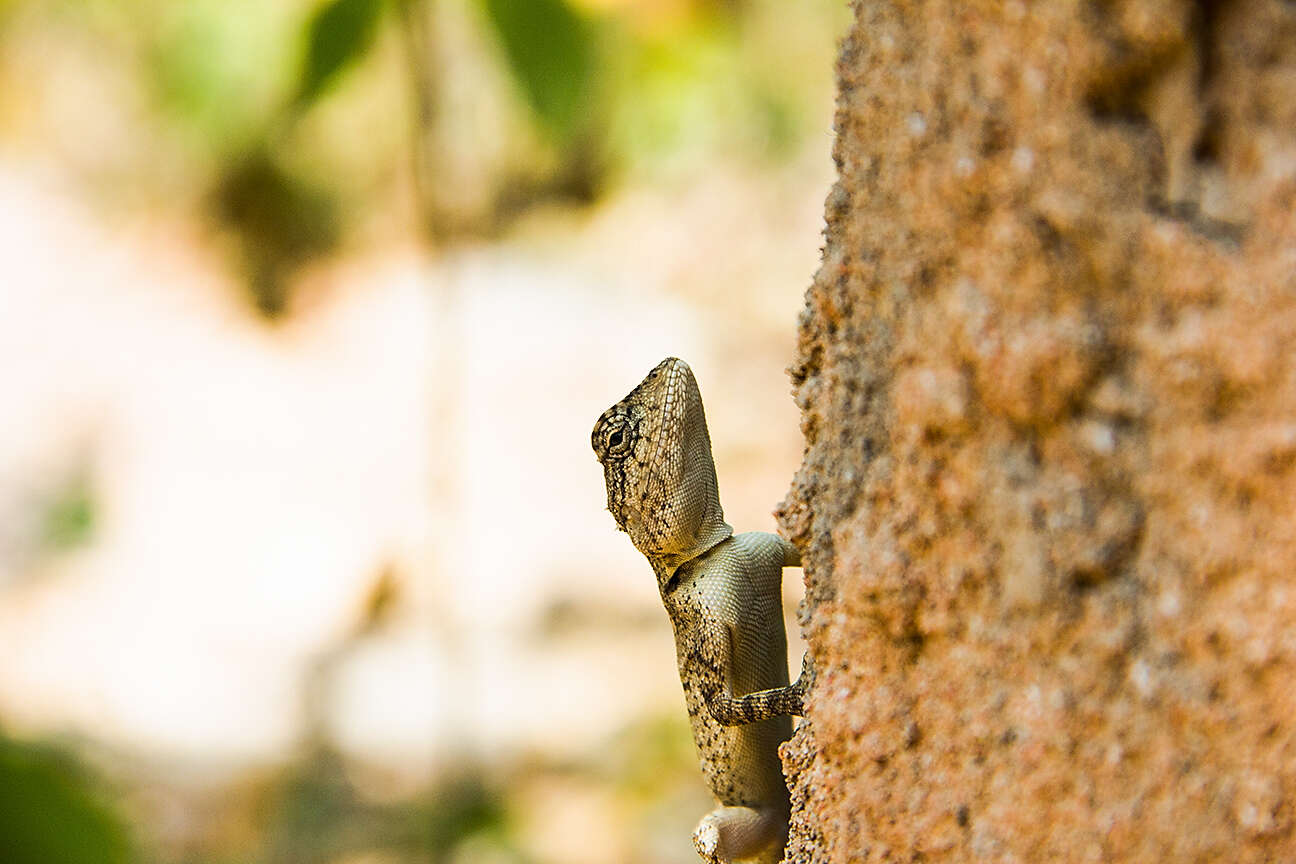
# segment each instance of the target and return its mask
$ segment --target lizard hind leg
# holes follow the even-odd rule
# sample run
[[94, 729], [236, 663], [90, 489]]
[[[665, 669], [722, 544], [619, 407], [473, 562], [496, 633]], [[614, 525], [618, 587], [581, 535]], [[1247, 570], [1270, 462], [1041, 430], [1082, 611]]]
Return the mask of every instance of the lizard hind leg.
[[699, 823], [693, 835], [694, 845], [702, 859], [711, 864], [730, 864], [737, 861], [777, 862], [781, 859], [787, 833], [787, 819], [785, 814], [772, 808], [759, 809], [740, 806], [722, 806], [708, 813]]

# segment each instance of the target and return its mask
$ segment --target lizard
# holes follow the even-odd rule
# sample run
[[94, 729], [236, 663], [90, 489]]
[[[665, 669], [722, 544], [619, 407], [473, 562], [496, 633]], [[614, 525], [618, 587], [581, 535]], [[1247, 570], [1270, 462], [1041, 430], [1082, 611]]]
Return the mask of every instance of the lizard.
[[696, 850], [708, 864], [725, 864], [738, 859], [780, 860], [786, 842], [790, 800], [776, 749], [792, 735], [791, 715], [800, 715], [811, 674], [807, 655], [797, 682], [789, 685], [781, 595], [782, 568], [801, 565], [798, 548], [775, 534], [756, 532], [736, 534], [724, 518], [700, 390], [688, 363], [670, 356], [655, 367], [635, 389], [600, 415], [590, 439], [604, 472], [608, 507], [617, 525], [649, 561], [674, 632], [679, 672], [701, 769], [719, 806], [703, 817], [692, 836]]

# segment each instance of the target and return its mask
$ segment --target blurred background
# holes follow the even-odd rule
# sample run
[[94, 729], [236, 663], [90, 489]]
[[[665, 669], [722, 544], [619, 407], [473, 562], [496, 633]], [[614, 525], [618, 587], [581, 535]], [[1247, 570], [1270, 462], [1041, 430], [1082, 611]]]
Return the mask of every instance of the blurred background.
[[[848, 10], [830, 0], [0, 0], [0, 862], [34, 862], [693, 862], [689, 832], [709, 805], [688, 734], [669, 629], [649, 567], [613, 525], [588, 437], [595, 418], [668, 353], [688, 358], [703, 387], [727, 515], [738, 530], [775, 530], [772, 515], [802, 455], [787, 376], [802, 294], [816, 267], [831, 160], [832, 63]], [[785, 580], [794, 673], [800, 570]]]

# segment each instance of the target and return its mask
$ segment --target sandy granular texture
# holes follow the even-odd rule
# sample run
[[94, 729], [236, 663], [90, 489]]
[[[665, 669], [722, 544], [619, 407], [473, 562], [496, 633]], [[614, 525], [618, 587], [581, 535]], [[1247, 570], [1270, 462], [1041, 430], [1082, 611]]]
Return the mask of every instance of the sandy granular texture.
[[785, 531], [807, 552], [808, 597], [803, 616], [819, 671], [806, 725], [784, 750], [796, 805], [788, 861], [1296, 861], [1296, 296], [1296, 4], [1277, 0], [1080, 2], [920, 2], [860, 2], [840, 60], [836, 155], [841, 176], [829, 200], [825, 260], [807, 297], [794, 376], [809, 452], [780, 514]]

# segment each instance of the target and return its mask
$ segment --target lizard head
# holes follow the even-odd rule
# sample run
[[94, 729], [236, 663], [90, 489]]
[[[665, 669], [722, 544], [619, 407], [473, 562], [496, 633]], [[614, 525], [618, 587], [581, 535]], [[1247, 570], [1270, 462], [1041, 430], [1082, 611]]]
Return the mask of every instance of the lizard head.
[[732, 529], [724, 522], [709, 437], [699, 388], [690, 367], [680, 359], [668, 358], [657, 365], [633, 391], [602, 414], [592, 431], [591, 444], [604, 469], [608, 507], [620, 530], [626, 531], [637, 549], [646, 556], [659, 572], [672, 573], [679, 565], [731, 535]]

